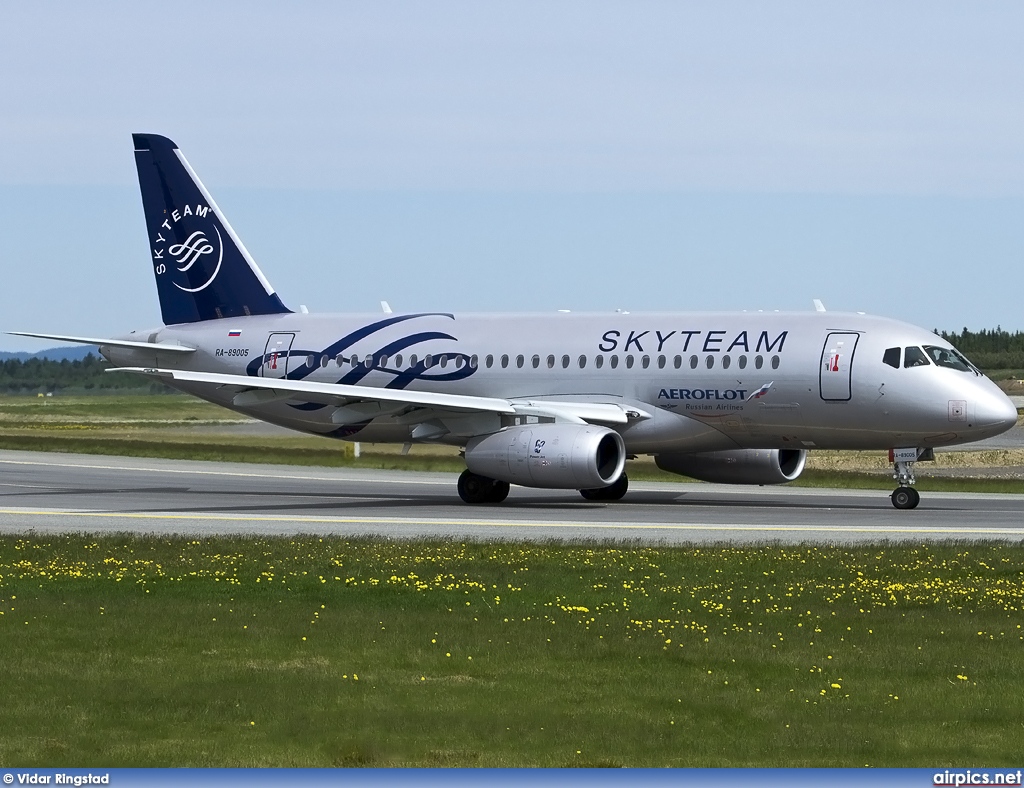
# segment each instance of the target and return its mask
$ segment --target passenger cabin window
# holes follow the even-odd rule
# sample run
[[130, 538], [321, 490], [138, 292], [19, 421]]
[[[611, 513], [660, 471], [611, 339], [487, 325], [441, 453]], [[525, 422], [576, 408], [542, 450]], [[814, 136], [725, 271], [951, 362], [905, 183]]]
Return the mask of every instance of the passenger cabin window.
[[691, 369], [696, 369], [698, 365], [699, 361], [698, 357], [695, 355], [691, 356], [689, 361], [689, 365]]
[[595, 358], [595, 367], [599, 369], [603, 367], [604, 359], [603, 355], [597, 355]]
[[972, 370], [971, 366], [967, 360], [956, 351], [945, 348], [934, 346], [924, 346], [924, 349], [933, 362], [939, 366], [967, 372]]
[[570, 358], [567, 354], [562, 356], [561, 364], [563, 369], [567, 369], [570, 364]]
[[674, 368], [677, 369], [681, 368], [682, 362], [682, 358], [680, 355], [676, 355], [673, 360]]
[[501, 366], [503, 369], [508, 367], [509, 361], [509, 356], [507, 355], [502, 355], [501, 360]]
[[547, 368], [554, 368], [555, 364], [555, 355], [548, 355], [546, 360]]
[[773, 356], [771, 359], [771, 365], [773, 370], [778, 370], [780, 363], [780, 356]]
[[912, 346], [905, 349], [904, 362], [904, 367], [907, 368], [930, 365], [928, 359], [922, 348]]
[[617, 368], [618, 364], [618, 355], [612, 355], [609, 359], [609, 363], [611, 368], [613, 369]]
[[[580, 355], [578, 361], [580, 369], [586, 368], [587, 359], [586, 355]], [[598, 356], [598, 360], [602, 357]]]
[[395, 358], [395, 364], [396, 368], [401, 368], [403, 365], [403, 356], [399, 353]]
[[485, 365], [488, 369], [492, 367], [494, 359], [492, 354], [488, 354], [485, 359]]
[[885, 349], [883, 356], [883, 363], [897, 369], [900, 367], [901, 361], [901, 348], [897, 347]]
[[631, 369], [634, 364], [634, 357], [630, 354], [625, 356], [625, 365], [627, 369]]
[[747, 364], [747, 356], [740, 356], [738, 359], [738, 365], [740, 369], [745, 369]]
[[641, 367], [644, 369], [648, 369], [650, 362], [650, 357], [646, 355], [641, 358]]
[[763, 367], [763, 357], [759, 355], [755, 356], [754, 363], [755, 368], [759, 370]]
[[540, 363], [540, 358], [537, 354], [532, 357], [532, 365], [535, 369], [539, 367]]
[[518, 368], [522, 368], [524, 365], [525, 360], [523, 355], [518, 355], [516, 359], [516, 364]]
[[731, 358], [728, 354], [722, 357], [722, 365], [723, 369], [729, 369], [731, 362]]

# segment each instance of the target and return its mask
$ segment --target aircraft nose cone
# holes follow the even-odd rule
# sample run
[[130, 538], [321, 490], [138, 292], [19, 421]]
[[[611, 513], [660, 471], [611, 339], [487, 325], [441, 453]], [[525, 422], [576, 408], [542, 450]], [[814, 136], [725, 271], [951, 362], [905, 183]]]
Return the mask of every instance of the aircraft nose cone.
[[1012, 401], [1005, 395], [1000, 392], [982, 399], [977, 403], [975, 416], [976, 422], [979, 426], [993, 428], [997, 430], [994, 435], [1010, 429], [1016, 425], [1018, 418], [1017, 410]]

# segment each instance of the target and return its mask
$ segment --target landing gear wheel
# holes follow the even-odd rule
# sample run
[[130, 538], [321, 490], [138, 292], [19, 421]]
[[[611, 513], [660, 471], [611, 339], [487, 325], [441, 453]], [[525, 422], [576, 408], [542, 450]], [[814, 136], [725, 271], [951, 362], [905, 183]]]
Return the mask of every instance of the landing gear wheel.
[[479, 475], [467, 470], [460, 475], [458, 483], [458, 492], [463, 501], [469, 504], [498, 503], [504, 501], [508, 494], [510, 486], [507, 482], [503, 482]]
[[582, 497], [587, 500], [602, 501], [616, 501], [621, 499], [626, 493], [628, 489], [628, 478], [624, 472], [615, 483], [606, 487], [591, 489], [584, 489], [579, 491]]
[[494, 504], [502, 503], [508, 496], [510, 489], [510, 483], [501, 481], [495, 480], [493, 482], [486, 502]]
[[895, 508], [903, 510], [916, 508], [920, 501], [920, 495], [913, 487], [900, 487], [895, 490], [891, 496], [892, 503]]

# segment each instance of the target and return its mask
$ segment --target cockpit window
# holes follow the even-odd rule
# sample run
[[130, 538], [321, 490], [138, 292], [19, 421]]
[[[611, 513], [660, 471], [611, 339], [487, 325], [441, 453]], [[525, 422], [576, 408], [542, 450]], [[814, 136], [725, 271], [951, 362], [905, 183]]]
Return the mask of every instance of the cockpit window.
[[901, 355], [901, 348], [897, 347], [886, 349], [883, 355], [883, 363], [897, 369], [900, 367]]
[[929, 365], [928, 357], [920, 347], [913, 346], [905, 348], [904, 367], [906, 368]]
[[951, 368], [960, 371], [972, 371], [971, 365], [957, 351], [950, 348], [944, 348], [936, 346], [924, 346], [925, 350], [935, 364], [941, 367]]

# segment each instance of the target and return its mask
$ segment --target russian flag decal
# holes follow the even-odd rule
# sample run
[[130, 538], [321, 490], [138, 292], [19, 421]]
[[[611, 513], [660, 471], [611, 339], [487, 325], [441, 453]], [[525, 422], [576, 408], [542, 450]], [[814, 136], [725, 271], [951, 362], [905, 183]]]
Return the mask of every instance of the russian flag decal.
[[238, 337], [241, 335], [241, 331], [233, 330], [235, 331], [229, 331], [228, 334], [229, 337]]

